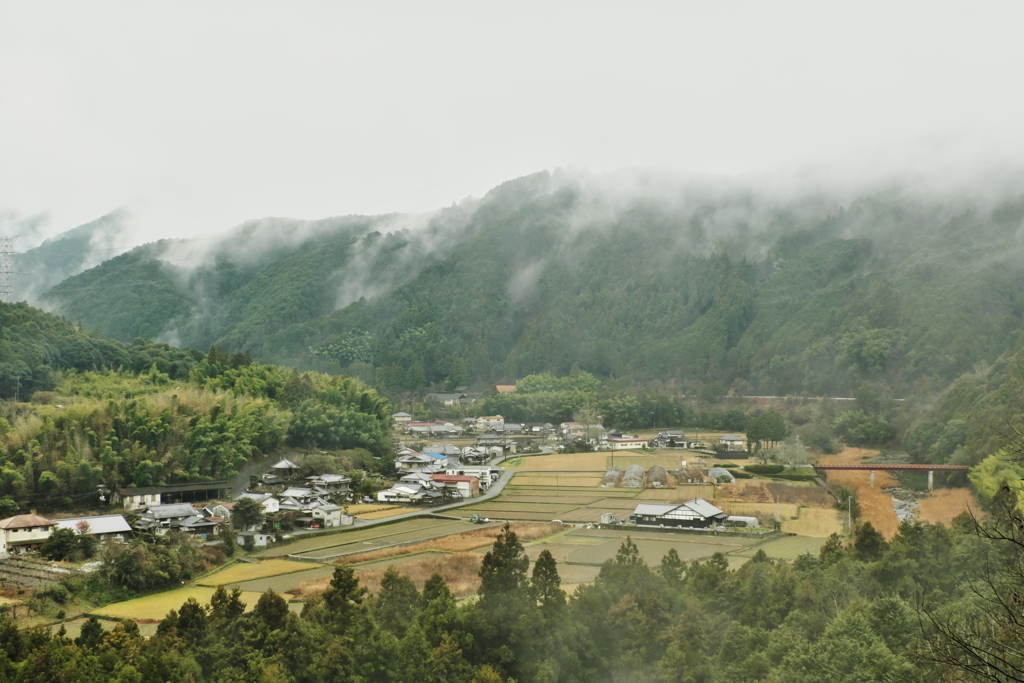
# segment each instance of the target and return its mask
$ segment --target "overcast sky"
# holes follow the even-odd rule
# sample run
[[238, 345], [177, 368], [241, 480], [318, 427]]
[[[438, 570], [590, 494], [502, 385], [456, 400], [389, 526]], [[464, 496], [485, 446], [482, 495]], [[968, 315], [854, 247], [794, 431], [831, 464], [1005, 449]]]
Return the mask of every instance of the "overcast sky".
[[602, 172], [628, 166], [661, 166], [702, 173], [739, 174], [851, 155], [933, 136], [966, 135], [988, 151], [1020, 150], [1024, 114], [1024, 2], [860, 2], [297, 2], [5, 2], [0, 5], [0, 208], [21, 217], [48, 212], [47, 233], [66, 230], [123, 205], [132, 210], [140, 238], [222, 232], [245, 219], [276, 215], [302, 218], [436, 209], [528, 172], [565, 166]]

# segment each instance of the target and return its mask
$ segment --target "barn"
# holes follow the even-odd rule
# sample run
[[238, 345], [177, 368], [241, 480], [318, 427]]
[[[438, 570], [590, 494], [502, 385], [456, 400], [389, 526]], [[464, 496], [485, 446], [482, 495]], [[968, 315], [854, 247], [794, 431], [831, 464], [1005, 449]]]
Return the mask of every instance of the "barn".
[[728, 516], [721, 510], [702, 499], [696, 499], [680, 504], [660, 504], [640, 503], [629, 518], [639, 526], [677, 528], [706, 528], [724, 523]]

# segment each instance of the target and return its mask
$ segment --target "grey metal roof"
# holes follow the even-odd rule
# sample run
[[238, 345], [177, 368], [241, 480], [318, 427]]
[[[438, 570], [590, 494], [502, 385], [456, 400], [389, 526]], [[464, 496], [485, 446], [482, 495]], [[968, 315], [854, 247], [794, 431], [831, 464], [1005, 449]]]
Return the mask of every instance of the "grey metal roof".
[[198, 527], [202, 526], [213, 527], [217, 525], [215, 522], [210, 521], [205, 518], [200, 516], [186, 518], [181, 521], [180, 527]]
[[724, 512], [713, 505], [702, 499], [698, 498], [684, 503], [685, 506], [705, 517], [713, 517], [726, 514]]
[[184, 517], [199, 516], [198, 513], [191, 504], [183, 503], [178, 504], [172, 504], [151, 506], [145, 514], [159, 520], [180, 517]]
[[132, 530], [130, 526], [122, 515], [104, 515], [98, 516], [71, 518], [55, 520], [58, 528], [66, 528], [78, 532], [78, 524], [84, 521], [88, 524], [87, 534], [100, 534], [129, 532]]
[[664, 504], [643, 503], [638, 504], [634, 512], [635, 515], [664, 515], [680, 506], [677, 504]]

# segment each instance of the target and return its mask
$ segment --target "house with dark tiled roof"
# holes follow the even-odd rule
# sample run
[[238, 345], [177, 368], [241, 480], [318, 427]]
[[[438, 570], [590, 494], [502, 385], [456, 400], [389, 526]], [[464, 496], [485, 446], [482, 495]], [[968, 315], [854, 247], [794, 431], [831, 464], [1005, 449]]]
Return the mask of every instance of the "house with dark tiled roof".
[[629, 518], [639, 526], [674, 528], [706, 528], [722, 524], [726, 521], [727, 516], [724, 512], [713, 505], [702, 499], [694, 499], [681, 504], [674, 503], [666, 504], [640, 503]]

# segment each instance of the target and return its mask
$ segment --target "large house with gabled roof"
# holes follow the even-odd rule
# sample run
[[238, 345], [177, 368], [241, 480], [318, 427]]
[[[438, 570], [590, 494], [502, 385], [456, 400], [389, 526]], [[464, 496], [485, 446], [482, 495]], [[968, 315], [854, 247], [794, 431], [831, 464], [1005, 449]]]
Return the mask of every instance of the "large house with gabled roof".
[[706, 528], [724, 523], [728, 516], [721, 510], [704, 500], [699, 498], [682, 503], [657, 504], [651, 503], [640, 503], [629, 518], [639, 526], [673, 528]]
[[48, 518], [33, 513], [18, 515], [0, 520], [0, 556], [5, 556], [12, 552], [22, 552], [26, 550], [35, 549], [48, 539], [56, 525], [54, 521]]

